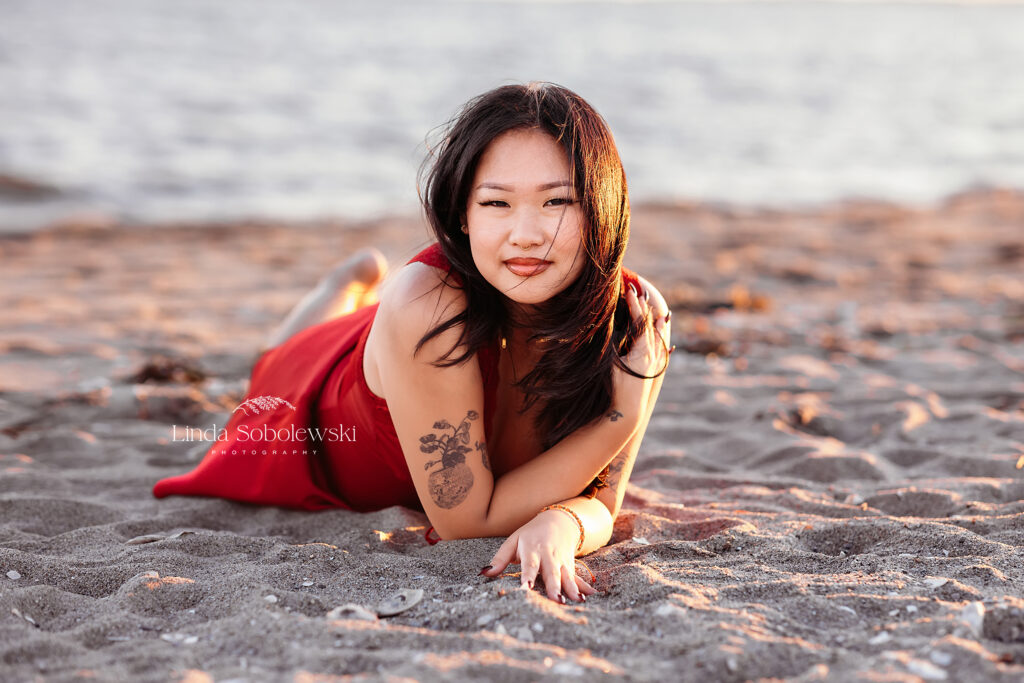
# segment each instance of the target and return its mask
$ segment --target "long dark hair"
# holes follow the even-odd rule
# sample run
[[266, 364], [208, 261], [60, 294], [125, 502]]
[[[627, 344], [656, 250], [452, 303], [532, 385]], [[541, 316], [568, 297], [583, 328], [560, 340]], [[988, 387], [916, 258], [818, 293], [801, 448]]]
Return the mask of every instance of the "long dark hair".
[[[584, 266], [578, 278], [561, 294], [535, 306], [530, 339], [553, 340], [533, 369], [516, 382], [526, 397], [521, 413], [542, 400], [534, 425], [543, 451], [610, 410], [613, 363], [636, 376], [619, 358], [632, 344], [642, 329], [630, 319], [624, 298], [620, 298], [622, 262], [629, 235], [630, 215], [626, 179], [614, 141], [605, 121], [588, 103], [572, 91], [552, 83], [534, 82], [524, 85], [504, 85], [470, 100], [443, 129], [444, 133], [421, 167], [420, 197], [430, 227], [459, 280], [448, 277], [447, 285], [464, 288], [467, 307], [460, 313], [434, 327], [421, 338], [415, 350], [434, 337], [455, 326], [462, 326], [459, 341], [434, 365], [445, 367], [465, 362], [482, 346], [494, 343], [509, 320], [505, 298], [479, 272], [472, 257], [469, 238], [461, 230], [476, 169], [484, 149], [500, 134], [517, 129], [536, 129], [546, 132], [564, 148], [585, 222], [582, 243]], [[460, 346], [465, 352], [452, 357]]]

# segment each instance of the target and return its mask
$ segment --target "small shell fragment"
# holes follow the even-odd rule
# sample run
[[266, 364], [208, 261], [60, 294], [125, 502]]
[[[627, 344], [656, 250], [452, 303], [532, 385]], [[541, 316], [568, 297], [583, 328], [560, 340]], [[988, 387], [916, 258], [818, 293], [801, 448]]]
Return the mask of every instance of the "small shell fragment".
[[14, 570], [11, 570], [6, 573], [7, 577], [13, 580], [20, 579], [22, 575], [18, 571]]
[[161, 535], [143, 535], [132, 538], [124, 543], [127, 545], [139, 545], [164, 540], [165, 537]]
[[409, 609], [417, 604], [422, 600], [424, 593], [423, 589], [402, 589], [385, 600], [377, 607], [377, 614], [381, 617], [386, 617], [396, 615]]
[[378, 621], [377, 615], [361, 606], [353, 603], [349, 603], [335, 608], [331, 610], [326, 614], [326, 618], [331, 619], [359, 619], [369, 621]]
[[150, 534], [135, 537], [125, 542], [126, 545], [138, 545], [172, 539], [179, 538], [186, 535], [194, 534], [194, 531], [186, 530], [180, 530], [170, 534]]

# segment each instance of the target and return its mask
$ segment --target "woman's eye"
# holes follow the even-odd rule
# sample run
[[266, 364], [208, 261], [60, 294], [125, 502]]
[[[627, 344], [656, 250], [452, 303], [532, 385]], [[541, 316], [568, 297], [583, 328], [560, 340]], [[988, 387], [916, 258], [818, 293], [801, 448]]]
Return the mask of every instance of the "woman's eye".
[[548, 203], [557, 206], [572, 204], [573, 200], [570, 198], [555, 198], [548, 201]]
[[486, 201], [479, 202], [479, 205], [484, 206], [507, 206], [507, 203], [501, 200], [492, 200]]

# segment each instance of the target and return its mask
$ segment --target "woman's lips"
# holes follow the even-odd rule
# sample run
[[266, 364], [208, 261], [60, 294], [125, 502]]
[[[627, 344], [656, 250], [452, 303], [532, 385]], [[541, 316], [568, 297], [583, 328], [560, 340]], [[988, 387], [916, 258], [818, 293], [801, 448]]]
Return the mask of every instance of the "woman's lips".
[[528, 277], [536, 275], [544, 271], [550, 266], [551, 262], [540, 259], [530, 258], [513, 258], [503, 262], [510, 271], [519, 276]]

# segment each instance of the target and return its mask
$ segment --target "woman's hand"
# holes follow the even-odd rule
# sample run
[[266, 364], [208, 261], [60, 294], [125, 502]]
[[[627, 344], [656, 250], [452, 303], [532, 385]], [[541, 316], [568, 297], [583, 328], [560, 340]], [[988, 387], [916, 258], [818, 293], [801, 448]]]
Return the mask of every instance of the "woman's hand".
[[565, 596], [578, 602], [585, 601], [585, 595], [591, 595], [598, 591], [575, 574], [575, 549], [579, 540], [579, 528], [570, 516], [559, 510], [555, 509], [541, 512], [507, 538], [495, 554], [489, 566], [482, 571], [482, 575], [493, 577], [500, 575], [509, 564], [521, 564], [521, 586], [531, 590], [537, 576], [543, 579], [546, 593], [551, 600], [565, 604]]
[[[628, 353], [622, 358], [626, 365], [635, 372], [650, 377], [662, 371], [668, 362], [668, 356], [674, 349], [670, 347], [671, 335], [670, 321], [671, 315], [663, 298], [657, 290], [645, 280], [640, 279], [643, 292], [637, 292], [632, 285], [627, 286], [625, 295], [629, 312], [634, 321], [642, 325], [642, 331]], [[629, 386], [641, 386], [647, 381], [632, 376], [620, 369], [615, 368], [612, 374], [618, 389], [624, 383]]]

